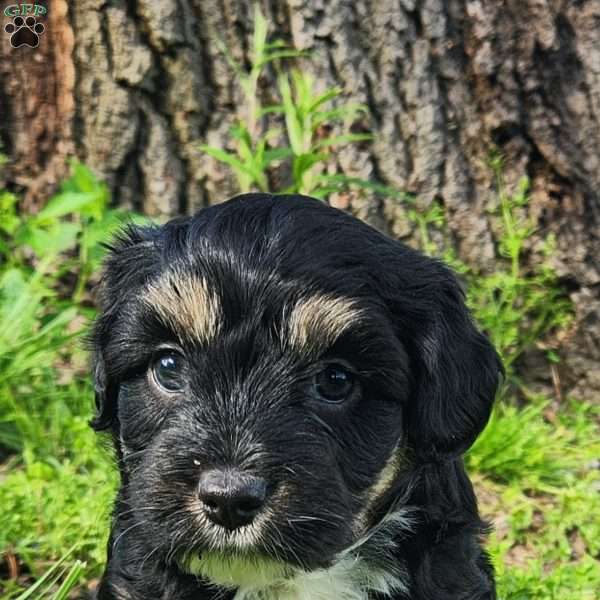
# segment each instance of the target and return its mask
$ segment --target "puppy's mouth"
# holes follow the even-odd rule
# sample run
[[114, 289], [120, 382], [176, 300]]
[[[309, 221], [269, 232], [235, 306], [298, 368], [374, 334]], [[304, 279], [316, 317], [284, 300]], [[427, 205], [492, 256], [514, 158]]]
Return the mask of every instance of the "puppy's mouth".
[[253, 589], [283, 589], [299, 574], [329, 567], [343, 547], [331, 544], [331, 539], [340, 538], [339, 528], [341, 524], [338, 519], [290, 511], [283, 489], [278, 489], [249, 523], [233, 528], [228, 528], [225, 523], [215, 522], [203, 503], [193, 500], [188, 503], [188, 509], [193, 516], [194, 529], [189, 529], [188, 545], [184, 543], [179, 551], [172, 554], [180, 570], [220, 586]]
[[204, 508], [196, 502], [192, 502], [190, 507], [197, 527], [202, 532], [203, 546], [209, 550], [229, 554], [238, 554], [255, 553], [264, 538], [265, 532], [273, 518], [273, 511], [268, 507], [263, 508], [250, 522], [232, 529], [217, 523], [208, 516]]
[[177, 559], [177, 564], [182, 571], [201, 578], [212, 584], [226, 588], [263, 589], [281, 585], [292, 576], [297, 568], [280, 559], [277, 552], [270, 544], [264, 544], [264, 535], [269, 515], [265, 514], [258, 517], [251, 523], [230, 531], [201, 517], [197, 518], [203, 534], [203, 543], [196, 549], [182, 553]]
[[202, 533], [202, 542], [190, 549], [175, 554], [175, 561], [181, 571], [201, 578], [213, 584], [227, 588], [243, 588], [249, 590], [267, 589], [282, 590], [286, 589], [290, 581], [300, 573], [327, 567], [330, 561], [321, 555], [317, 561], [309, 561], [299, 549], [293, 547], [293, 541], [284, 539], [284, 533], [278, 529], [273, 509], [266, 507], [250, 524], [231, 530], [211, 522], [196, 506], [195, 515], [196, 525]]

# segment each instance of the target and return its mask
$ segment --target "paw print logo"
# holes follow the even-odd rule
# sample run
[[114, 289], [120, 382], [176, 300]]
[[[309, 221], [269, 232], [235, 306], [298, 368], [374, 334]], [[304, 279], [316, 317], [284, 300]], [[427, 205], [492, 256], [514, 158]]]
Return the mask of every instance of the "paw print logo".
[[6, 33], [10, 34], [10, 43], [13, 48], [17, 48], [24, 45], [34, 48], [39, 45], [39, 37], [45, 30], [44, 25], [36, 20], [32, 15], [25, 18], [18, 16], [13, 19], [12, 23], [6, 24], [4, 29]]

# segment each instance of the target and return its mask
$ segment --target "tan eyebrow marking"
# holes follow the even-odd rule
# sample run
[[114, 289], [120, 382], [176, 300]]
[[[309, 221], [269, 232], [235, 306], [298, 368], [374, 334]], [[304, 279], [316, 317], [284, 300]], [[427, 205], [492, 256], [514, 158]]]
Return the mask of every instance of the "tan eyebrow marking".
[[181, 338], [193, 341], [208, 342], [216, 336], [220, 327], [222, 314], [220, 302], [216, 293], [208, 287], [207, 281], [203, 278], [189, 274], [181, 273], [174, 270], [167, 272], [147, 286], [144, 296], [143, 301], [158, 313], [159, 317], [178, 334]]
[[363, 311], [357, 307], [355, 301], [346, 298], [323, 294], [316, 294], [298, 300], [292, 308], [288, 318], [288, 341], [291, 346], [302, 352], [311, 352], [325, 349], [336, 341], [342, 333], [363, 316]]

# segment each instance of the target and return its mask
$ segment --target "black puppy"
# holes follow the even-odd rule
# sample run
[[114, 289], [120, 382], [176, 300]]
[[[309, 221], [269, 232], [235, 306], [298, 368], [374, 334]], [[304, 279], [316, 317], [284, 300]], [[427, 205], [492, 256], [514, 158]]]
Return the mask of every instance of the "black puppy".
[[121, 477], [108, 550], [108, 564], [98, 590], [98, 599], [365, 600], [369, 599], [456, 600], [494, 599], [493, 571], [479, 542], [484, 529], [461, 457], [487, 423], [502, 367], [488, 340], [474, 327], [455, 277], [446, 266], [388, 238], [359, 220], [309, 197], [248, 194], [158, 227], [130, 228], [111, 246], [100, 291], [101, 312], [93, 331], [97, 409], [94, 428], [112, 431]]

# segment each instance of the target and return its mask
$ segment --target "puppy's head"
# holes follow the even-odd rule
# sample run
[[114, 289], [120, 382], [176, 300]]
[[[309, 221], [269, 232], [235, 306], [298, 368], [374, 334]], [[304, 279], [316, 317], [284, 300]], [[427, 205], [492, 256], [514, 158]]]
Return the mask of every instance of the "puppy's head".
[[501, 366], [487, 339], [473, 326], [454, 275], [442, 264], [395, 242], [363, 223], [315, 200], [298, 196], [246, 195], [160, 227], [127, 230], [115, 243], [107, 260], [101, 292], [101, 311], [94, 332], [97, 409], [95, 428], [112, 430], [120, 459], [127, 527], [147, 550], [183, 565], [199, 564], [199, 571], [217, 580], [225, 557], [249, 557], [261, 561], [276, 574], [292, 566], [313, 569], [330, 564], [340, 552], [354, 544], [378, 517], [373, 510], [409, 465], [458, 455], [469, 447], [488, 419]]

